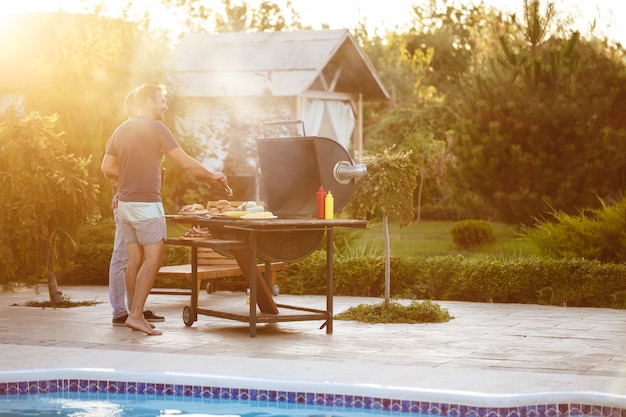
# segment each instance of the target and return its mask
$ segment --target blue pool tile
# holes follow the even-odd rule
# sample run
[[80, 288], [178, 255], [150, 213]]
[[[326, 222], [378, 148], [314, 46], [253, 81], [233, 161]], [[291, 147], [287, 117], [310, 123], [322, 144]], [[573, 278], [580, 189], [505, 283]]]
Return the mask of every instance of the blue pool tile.
[[174, 396], [183, 398], [208, 398], [230, 400], [259, 401], [287, 407], [301, 405], [331, 406], [346, 409], [367, 409], [377, 412], [389, 412], [418, 413], [441, 417], [579, 417], [583, 416], [598, 417], [626, 417], [626, 409], [590, 404], [560, 404], [556, 403], [542, 404], [532, 404], [523, 406], [506, 408], [474, 407], [456, 403], [411, 401], [389, 398], [295, 391], [260, 390], [236, 387], [220, 387], [122, 381], [67, 379], [49, 379], [38, 381], [0, 382], [0, 396], [30, 395], [60, 393], [85, 393], [94, 395], [110, 393], [123, 394], [131, 396], [139, 395], [154, 396]]

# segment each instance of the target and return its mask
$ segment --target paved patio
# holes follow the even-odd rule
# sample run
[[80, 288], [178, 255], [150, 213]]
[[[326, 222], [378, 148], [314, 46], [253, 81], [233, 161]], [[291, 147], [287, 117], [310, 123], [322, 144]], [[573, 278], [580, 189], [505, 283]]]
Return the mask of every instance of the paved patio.
[[[150, 295], [148, 307], [167, 318], [156, 326], [165, 332], [162, 336], [150, 337], [123, 327], [112, 326], [107, 287], [97, 286], [66, 287], [61, 290], [73, 301], [102, 301], [98, 305], [65, 309], [24, 307], [26, 301], [47, 300], [47, 287], [40, 287], [0, 293], [0, 367], [1, 371], [56, 368], [103, 368], [127, 371], [156, 372], [173, 372], [316, 382], [326, 382], [498, 394], [585, 391], [623, 396], [626, 405], [626, 310], [454, 302], [437, 302], [455, 318], [447, 323], [429, 324], [368, 324], [336, 320], [332, 336], [319, 329], [321, 322], [312, 321], [259, 325], [256, 338], [249, 338], [247, 324], [202, 315], [192, 327], [186, 327], [181, 317], [182, 308], [190, 302], [187, 296]], [[278, 295], [277, 303], [324, 308], [325, 297]], [[245, 303], [245, 293], [201, 294], [200, 305], [207, 306], [226, 302]], [[362, 303], [379, 303], [380, 299], [335, 297], [334, 313]]]

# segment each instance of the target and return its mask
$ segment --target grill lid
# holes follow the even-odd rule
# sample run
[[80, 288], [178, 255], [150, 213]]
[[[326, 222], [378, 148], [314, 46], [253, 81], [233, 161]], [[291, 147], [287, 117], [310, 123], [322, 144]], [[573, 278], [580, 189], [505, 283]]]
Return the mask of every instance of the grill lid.
[[348, 202], [352, 194], [354, 186], [354, 179], [365, 175], [367, 168], [363, 165], [355, 165], [350, 155], [341, 144], [329, 138], [312, 136], [299, 136], [295, 137], [263, 138], [256, 140], [261, 173], [262, 197], [268, 210], [283, 218], [295, 218], [317, 216], [317, 192], [321, 186], [333, 194], [335, 212], [341, 210]]

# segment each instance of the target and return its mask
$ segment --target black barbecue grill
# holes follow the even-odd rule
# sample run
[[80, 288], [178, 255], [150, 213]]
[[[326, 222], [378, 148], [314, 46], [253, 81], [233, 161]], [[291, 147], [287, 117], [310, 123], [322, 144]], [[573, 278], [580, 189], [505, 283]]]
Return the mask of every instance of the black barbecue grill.
[[[350, 155], [340, 143], [329, 138], [312, 136], [293, 136], [291, 137], [266, 137], [256, 140], [262, 187], [261, 198], [266, 208], [281, 219], [315, 219], [317, 215], [317, 192], [322, 185], [326, 191], [331, 191], [334, 198], [334, 211], [338, 212], [348, 203], [354, 188], [354, 179], [365, 175], [366, 167], [362, 164], [356, 165]], [[297, 234], [290, 230], [264, 233], [258, 237], [257, 252], [259, 258], [264, 260], [297, 261], [305, 258], [317, 249], [323, 236], [324, 230], [299, 230]], [[235, 231], [221, 229], [210, 231], [214, 236], [225, 239], [235, 239], [242, 238]], [[302, 123], [300, 120], [299, 121], [273, 122], [271, 124]]]
[[[192, 267], [191, 306], [186, 306], [183, 311], [183, 320], [189, 327], [197, 318], [197, 313], [248, 322], [250, 326], [250, 336], [256, 336], [256, 323], [265, 322], [324, 320], [327, 332], [332, 334], [333, 260], [333, 231], [339, 228], [352, 229], [365, 228], [367, 221], [344, 219], [321, 220], [317, 218], [317, 192], [321, 186], [334, 195], [334, 211], [337, 212], [347, 204], [353, 191], [355, 179], [367, 173], [364, 165], [356, 165], [342, 145], [329, 138], [304, 136], [304, 128], [302, 136], [276, 137], [264, 137], [257, 140], [258, 157], [261, 176], [262, 196], [266, 209], [276, 215], [277, 219], [258, 219], [250, 220], [226, 218], [190, 219], [178, 220], [185, 222], [191, 222], [207, 227], [213, 236], [213, 240], [171, 243], [192, 246], [192, 265], [197, 265], [197, 247], [206, 246], [236, 259], [250, 287], [250, 301], [249, 312], [239, 312], [202, 309], [197, 306], [197, 275]], [[263, 259], [268, 266], [271, 261], [297, 261], [305, 258], [317, 249], [325, 232], [327, 236], [327, 297], [326, 310], [317, 310], [279, 304], [275, 303], [266, 283], [256, 270], [257, 259]], [[290, 122], [274, 122], [273, 124], [298, 123]]]

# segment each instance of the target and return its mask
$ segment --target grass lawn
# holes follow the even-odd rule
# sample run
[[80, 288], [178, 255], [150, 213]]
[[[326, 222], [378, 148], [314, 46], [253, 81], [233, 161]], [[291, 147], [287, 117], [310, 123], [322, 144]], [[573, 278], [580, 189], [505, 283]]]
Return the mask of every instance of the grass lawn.
[[[401, 229], [396, 222], [390, 224], [391, 255], [400, 257], [452, 255], [461, 254], [468, 257], [493, 256], [500, 256], [507, 258], [536, 255], [537, 252], [533, 244], [520, 238], [516, 226], [499, 223], [492, 223], [496, 240], [496, 243], [470, 251], [462, 251], [456, 248], [452, 240], [451, 230], [456, 222], [450, 221], [421, 221]], [[374, 245], [384, 249], [384, 239], [382, 223], [370, 223], [368, 230], [361, 235], [360, 240], [369, 242]]]

